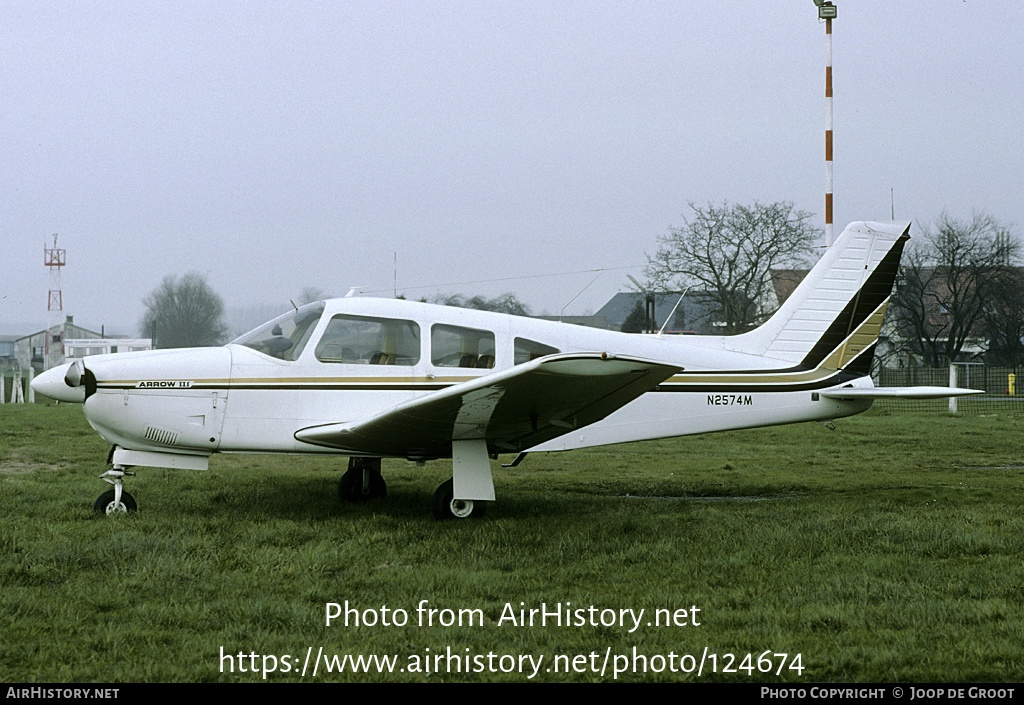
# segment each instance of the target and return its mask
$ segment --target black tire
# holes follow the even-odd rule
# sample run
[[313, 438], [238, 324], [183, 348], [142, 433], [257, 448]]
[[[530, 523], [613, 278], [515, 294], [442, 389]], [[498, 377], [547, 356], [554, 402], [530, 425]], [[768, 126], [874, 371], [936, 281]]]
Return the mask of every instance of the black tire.
[[478, 500], [454, 500], [453, 479], [449, 480], [439, 486], [434, 495], [433, 502], [433, 513], [436, 520], [476, 518], [482, 517], [485, 513], [486, 503]]
[[120, 504], [115, 510], [114, 503], [115, 490], [111, 489], [101, 495], [94, 504], [94, 511], [101, 514], [108, 515], [118, 513], [132, 513], [137, 511], [137, 504], [133, 497], [127, 492], [122, 490]]
[[365, 492], [363, 488], [363, 469], [355, 466], [344, 473], [339, 483], [338, 492], [340, 500], [346, 502], [360, 502], [372, 499], [382, 499], [387, 496], [386, 483], [379, 470], [371, 469], [369, 479], [369, 488]]

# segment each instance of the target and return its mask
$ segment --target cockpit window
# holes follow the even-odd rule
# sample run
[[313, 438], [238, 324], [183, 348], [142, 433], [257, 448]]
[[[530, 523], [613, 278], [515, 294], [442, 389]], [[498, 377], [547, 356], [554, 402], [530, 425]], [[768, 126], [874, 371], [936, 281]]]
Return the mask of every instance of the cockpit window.
[[236, 339], [233, 343], [245, 346], [281, 360], [292, 361], [297, 359], [306, 345], [324, 310], [324, 302], [316, 302], [287, 313]]
[[376, 318], [347, 315], [334, 315], [315, 349], [317, 358], [322, 362], [335, 363], [411, 366], [420, 360], [420, 334], [418, 324], [410, 320]]
[[481, 368], [488, 369], [495, 367], [495, 338], [493, 332], [450, 325], [437, 324], [431, 328], [431, 361], [434, 366], [441, 367]]

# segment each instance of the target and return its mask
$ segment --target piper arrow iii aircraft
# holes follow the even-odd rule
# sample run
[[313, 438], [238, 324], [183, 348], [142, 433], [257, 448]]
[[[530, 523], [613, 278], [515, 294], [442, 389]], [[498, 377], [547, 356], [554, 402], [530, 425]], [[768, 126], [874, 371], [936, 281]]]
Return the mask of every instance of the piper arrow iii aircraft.
[[868, 372], [910, 224], [852, 223], [777, 312], [759, 328], [736, 336], [675, 336], [626, 334], [543, 320], [393, 299], [350, 297], [309, 304], [280, 317], [222, 347], [98, 355], [53, 368], [33, 380], [34, 391], [61, 401], [83, 403], [88, 423], [113, 446], [112, 469], [100, 477], [114, 486], [94, 503], [98, 512], [135, 511], [136, 502], [121, 484], [135, 466], [205, 470], [212, 453], [323, 453], [349, 456], [349, 466], [340, 481], [339, 494], [345, 501], [386, 496], [380, 458], [453, 459], [453, 477], [436, 490], [433, 506], [437, 518], [478, 516], [495, 497], [490, 458], [536, 451], [558, 451], [625, 442], [808, 421], [827, 421], [863, 412], [878, 397], [947, 397], [981, 392], [945, 387], [875, 388]]

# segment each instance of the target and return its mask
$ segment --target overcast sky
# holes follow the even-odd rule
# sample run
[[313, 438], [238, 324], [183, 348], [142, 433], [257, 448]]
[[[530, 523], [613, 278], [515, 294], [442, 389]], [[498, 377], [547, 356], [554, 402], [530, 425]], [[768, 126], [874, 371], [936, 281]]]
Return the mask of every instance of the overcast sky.
[[[231, 308], [266, 304], [284, 311], [306, 286], [342, 296], [352, 285], [381, 296], [397, 290], [412, 299], [441, 292], [494, 295], [513, 290], [537, 312], [557, 312], [597, 277], [565, 313], [593, 312], [641, 270], [660, 237], [689, 214], [688, 204], [791, 201], [823, 222], [825, 32], [811, 0], [727, 2], [546, 1], [116, 2], [0, 1], [0, 214], [0, 333], [28, 333], [45, 325], [49, 279], [42, 252], [55, 232], [68, 257], [62, 280], [64, 312], [86, 327], [135, 334], [145, 297], [165, 275], [199, 271]], [[1024, 224], [1024, 32], [1016, 6], [975, 0], [839, 0], [834, 35], [836, 233], [853, 220], [889, 219], [891, 192], [897, 218], [929, 223], [944, 211], [961, 218], [981, 209], [1007, 224]]]

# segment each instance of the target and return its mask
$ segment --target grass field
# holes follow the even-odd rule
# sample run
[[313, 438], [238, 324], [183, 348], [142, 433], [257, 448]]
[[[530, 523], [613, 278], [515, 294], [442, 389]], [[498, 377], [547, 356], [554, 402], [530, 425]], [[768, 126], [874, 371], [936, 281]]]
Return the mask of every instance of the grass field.
[[[1024, 671], [1024, 421], [1018, 416], [899, 416], [876, 412], [838, 422], [836, 431], [812, 424], [529, 457], [519, 468], [495, 470], [498, 501], [481, 520], [434, 522], [429, 501], [436, 486], [450, 476], [450, 463], [384, 462], [388, 499], [361, 505], [342, 505], [335, 494], [345, 459], [216, 455], [208, 473], [144, 469], [126, 482], [141, 510], [132, 516], [94, 516], [91, 503], [109, 486], [99, 480], [108, 448], [87, 425], [78, 406], [0, 405], [0, 678], [7, 682], [274, 681], [525, 681], [1018, 682]], [[545, 607], [570, 616], [522, 625], [519, 611]], [[327, 604], [346, 604], [355, 611], [326, 623]], [[380, 661], [341, 663], [342, 656], [394, 657], [392, 669]]]

